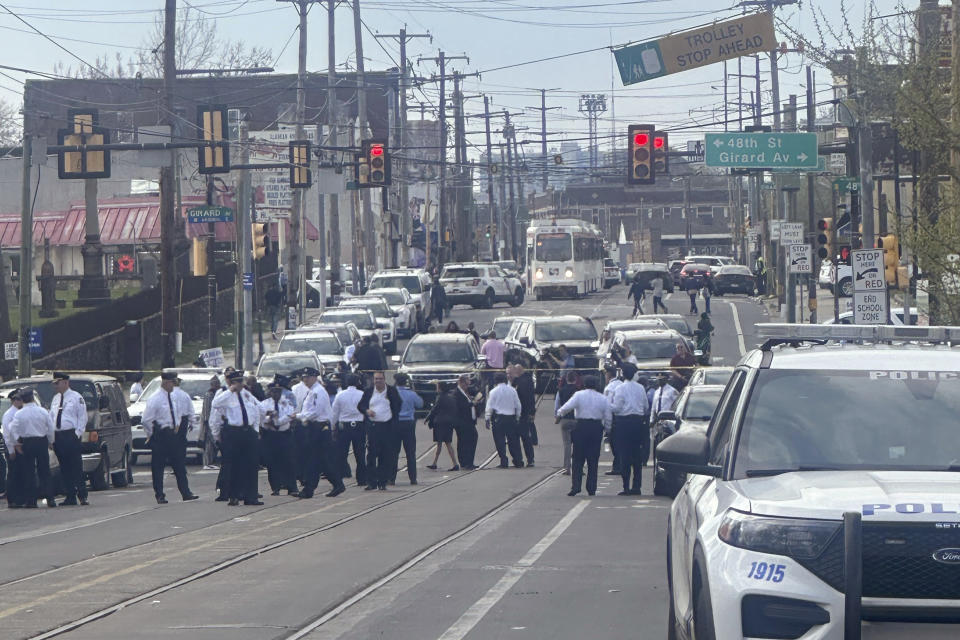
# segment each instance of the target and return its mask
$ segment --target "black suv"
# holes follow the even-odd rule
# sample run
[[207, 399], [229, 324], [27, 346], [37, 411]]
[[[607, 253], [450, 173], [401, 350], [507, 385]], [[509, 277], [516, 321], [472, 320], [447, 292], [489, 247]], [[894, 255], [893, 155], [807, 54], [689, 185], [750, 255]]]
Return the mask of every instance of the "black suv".
[[[131, 465], [132, 437], [131, 420], [127, 410], [127, 404], [120, 382], [109, 375], [71, 375], [70, 388], [81, 394], [87, 407], [88, 419], [86, 430], [81, 439], [84, 477], [90, 480], [91, 489], [96, 491], [108, 489], [112, 480], [113, 487], [123, 487], [132, 482], [133, 478]], [[55, 393], [52, 376], [35, 376], [30, 378], [11, 380], [0, 384], [0, 394], [4, 399], [0, 406], [5, 411], [9, 404], [5, 397], [10, 390], [17, 388], [32, 388], [39, 403], [47, 410]]]
[[471, 334], [453, 333], [433, 334], [418, 334], [411, 339], [402, 356], [393, 356], [392, 360], [398, 364], [397, 373], [405, 373], [411, 377], [411, 388], [425, 400], [424, 412], [432, 405], [437, 395], [436, 381], [456, 383], [460, 376], [465, 373], [471, 375], [471, 385], [479, 385], [481, 370], [484, 364], [484, 357], [480, 356], [478, 345]]
[[506, 363], [519, 363], [538, 372], [537, 379], [537, 391], [541, 392], [545, 390], [553, 377], [548, 373], [558, 367], [548, 354], [558, 357], [559, 345], [565, 345], [569, 354], [573, 356], [575, 369], [582, 372], [596, 373], [598, 366], [598, 333], [591, 320], [580, 316], [569, 315], [523, 318], [515, 320], [505, 340], [506, 350]]

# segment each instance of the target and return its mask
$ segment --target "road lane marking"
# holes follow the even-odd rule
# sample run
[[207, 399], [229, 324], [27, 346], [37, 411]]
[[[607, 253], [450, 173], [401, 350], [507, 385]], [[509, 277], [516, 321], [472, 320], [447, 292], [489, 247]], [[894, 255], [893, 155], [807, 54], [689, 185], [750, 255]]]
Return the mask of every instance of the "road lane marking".
[[590, 501], [580, 501], [538, 542], [520, 559], [516, 566], [510, 568], [504, 576], [481, 598], [476, 602], [449, 628], [440, 636], [439, 640], [462, 640], [507, 593], [539, 559], [542, 555], [566, 530], [588, 505]]
[[1, 546], [25, 540], [32, 540], [44, 536], [68, 532], [87, 527], [93, 526], [137, 514], [156, 509], [158, 507], [150, 506], [149, 506], [103, 518], [77, 523], [71, 526], [48, 530], [35, 530], [31, 532], [0, 539], [0, 546]]
[[737, 335], [740, 354], [742, 357], [746, 352], [746, 348], [743, 336], [743, 332], [736, 304], [732, 302], [728, 302], [729, 306], [731, 307], [735, 328]]

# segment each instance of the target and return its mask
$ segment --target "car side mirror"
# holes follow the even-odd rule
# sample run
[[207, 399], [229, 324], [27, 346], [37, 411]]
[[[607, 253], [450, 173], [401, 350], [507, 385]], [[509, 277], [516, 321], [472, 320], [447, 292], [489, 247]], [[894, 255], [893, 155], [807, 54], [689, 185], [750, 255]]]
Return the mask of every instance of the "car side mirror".
[[718, 477], [722, 474], [722, 467], [709, 464], [709, 441], [706, 434], [698, 430], [681, 430], [662, 441], [656, 448], [656, 456], [658, 463], [665, 467], [688, 473]]
[[667, 420], [672, 421], [676, 421], [677, 418], [675, 412], [671, 411], [662, 411], [657, 414], [657, 421]]
[[401, 356], [399, 355], [395, 355], [391, 356], [391, 362], [399, 363], [401, 360]]

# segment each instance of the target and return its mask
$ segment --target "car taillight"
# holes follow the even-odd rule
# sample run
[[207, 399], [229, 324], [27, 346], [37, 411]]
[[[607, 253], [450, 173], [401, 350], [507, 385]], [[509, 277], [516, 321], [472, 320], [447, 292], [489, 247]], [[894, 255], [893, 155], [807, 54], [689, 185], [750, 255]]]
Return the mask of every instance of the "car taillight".
[[471, 282], [471, 286], [473, 286], [475, 287], [480, 285], [481, 281], [481, 279], [477, 278], [479, 279], [475, 279]]

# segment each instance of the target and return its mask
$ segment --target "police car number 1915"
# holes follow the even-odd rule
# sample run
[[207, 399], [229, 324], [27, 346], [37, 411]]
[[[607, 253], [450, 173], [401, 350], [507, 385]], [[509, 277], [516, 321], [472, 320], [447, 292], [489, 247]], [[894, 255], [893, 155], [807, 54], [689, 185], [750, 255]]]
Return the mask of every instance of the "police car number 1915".
[[783, 581], [786, 569], [785, 565], [779, 564], [772, 564], [765, 562], [752, 562], [747, 577], [760, 581], [765, 581], [779, 583]]

